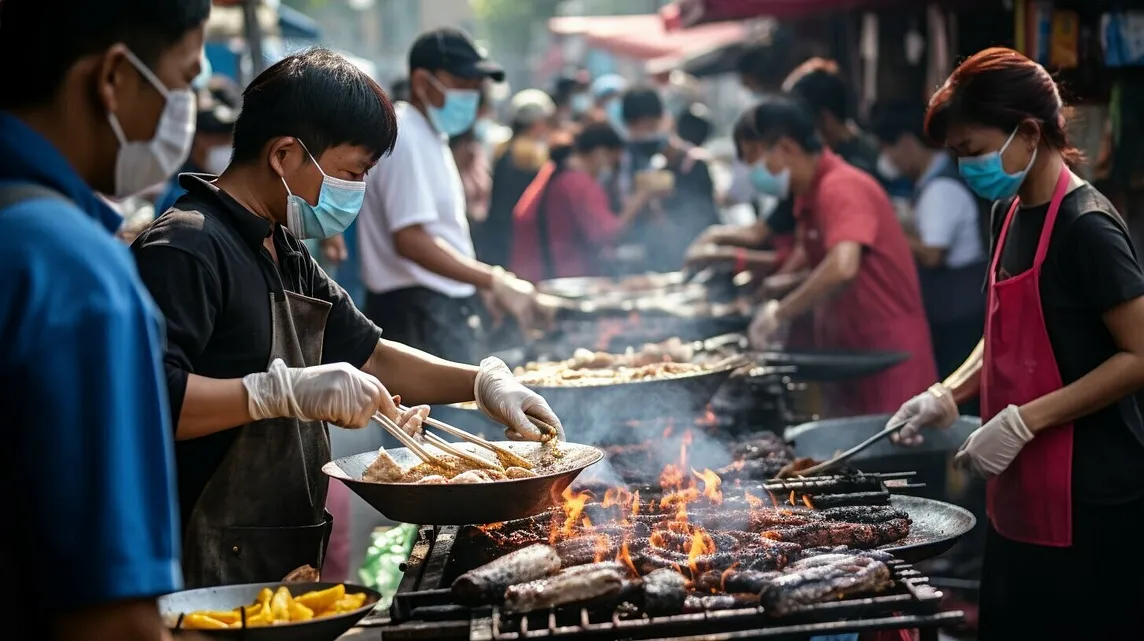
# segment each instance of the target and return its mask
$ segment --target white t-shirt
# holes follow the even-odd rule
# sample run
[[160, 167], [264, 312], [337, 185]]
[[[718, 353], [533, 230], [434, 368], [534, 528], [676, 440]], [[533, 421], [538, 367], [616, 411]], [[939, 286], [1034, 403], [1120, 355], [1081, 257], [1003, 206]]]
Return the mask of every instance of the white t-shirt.
[[[914, 217], [921, 242], [928, 247], [944, 248], [946, 252], [946, 266], [954, 269], [984, 260], [984, 252], [978, 218], [979, 214], [978, 204], [967, 187], [955, 179], [942, 176], [932, 179], [923, 186], [914, 206]], [[937, 154], [925, 174], [932, 175], [942, 168], [939, 163], [952, 162], [943, 154]]]
[[463, 186], [446, 137], [438, 133], [418, 110], [408, 103], [400, 102], [396, 106], [398, 133], [395, 148], [389, 156], [383, 157], [366, 178], [367, 190], [358, 221], [362, 279], [369, 292], [382, 293], [404, 288], [422, 286], [455, 298], [471, 296], [476, 292], [472, 285], [442, 277], [399, 255], [395, 250], [393, 234], [412, 225], [422, 225], [427, 232], [443, 240], [466, 256], [473, 257], [475, 253], [466, 216]]

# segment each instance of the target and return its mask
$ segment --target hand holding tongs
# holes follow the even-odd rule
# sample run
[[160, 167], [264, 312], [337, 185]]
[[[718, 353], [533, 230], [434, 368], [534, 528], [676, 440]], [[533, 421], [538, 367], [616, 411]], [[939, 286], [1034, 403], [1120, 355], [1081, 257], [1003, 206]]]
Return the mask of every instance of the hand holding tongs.
[[798, 476], [811, 476], [834, 468], [876, 443], [899, 431], [907, 425], [908, 420], [902, 420], [889, 424], [882, 430], [855, 446], [837, 455], [829, 460], [797, 472]]
[[[515, 466], [530, 469], [534, 467], [532, 463], [509, 450], [494, 444], [484, 439], [431, 417], [425, 417], [424, 426], [433, 427], [447, 434], [484, 448], [495, 453], [502, 461], [506, 461]], [[427, 431], [423, 431], [427, 440], [439, 448], [449, 453], [453, 453], [441, 447], [440, 443], [449, 444]], [[403, 412], [409, 410], [405, 405], [399, 405], [398, 409]], [[485, 459], [477, 459], [487, 463]], [[499, 466], [495, 469], [503, 471]], [[466, 453], [466, 456], [473, 456]]]

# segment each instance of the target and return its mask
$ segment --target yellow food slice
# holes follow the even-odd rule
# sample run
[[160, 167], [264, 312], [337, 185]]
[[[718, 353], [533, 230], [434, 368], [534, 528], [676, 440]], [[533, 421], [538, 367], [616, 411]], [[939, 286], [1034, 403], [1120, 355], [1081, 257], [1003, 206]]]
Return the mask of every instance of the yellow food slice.
[[290, 621], [290, 605], [293, 600], [289, 591], [286, 587], [282, 586], [275, 591], [270, 603], [270, 610], [273, 621]]
[[323, 590], [309, 592], [299, 596], [295, 600], [310, 609], [316, 613], [323, 612], [332, 608], [336, 602], [346, 595], [344, 584], [339, 584], [330, 588]]
[[296, 601], [295, 601], [290, 604], [290, 621], [304, 621], [314, 619], [314, 612], [304, 605]]
[[227, 624], [217, 620], [203, 613], [190, 613], [185, 616], [182, 623], [184, 629], [200, 630], [217, 629], [225, 629], [229, 627]]

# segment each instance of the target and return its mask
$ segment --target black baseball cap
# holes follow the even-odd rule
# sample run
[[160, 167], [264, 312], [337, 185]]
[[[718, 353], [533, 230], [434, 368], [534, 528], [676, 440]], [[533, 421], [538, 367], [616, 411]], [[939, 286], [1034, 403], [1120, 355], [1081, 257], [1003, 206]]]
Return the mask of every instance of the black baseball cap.
[[412, 45], [409, 56], [410, 71], [421, 69], [432, 71], [442, 70], [465, 79], [482, 78], [489, 78], [497, 82], [503, 81], [505, 77], [503, 66], [487, 59], [486, 52], [475, 43], [468, 34], [461, 30], [450, 28], [439, 28], [421, 34]]

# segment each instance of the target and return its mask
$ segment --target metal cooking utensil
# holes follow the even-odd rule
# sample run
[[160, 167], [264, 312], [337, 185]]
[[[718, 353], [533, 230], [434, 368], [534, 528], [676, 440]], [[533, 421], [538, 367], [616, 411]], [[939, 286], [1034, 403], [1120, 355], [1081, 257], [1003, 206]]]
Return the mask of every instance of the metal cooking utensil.
[[800, 471], [796, 474], [803, 476], [812, 476], [834, 468], [876, 443], [899, 431], [907, 425], [908, 421], [902, 420], [887, 426], [882, 430], [855, 446], [835, 456], [831, 459]]
[[[351, 612], [313, 620], [242, 629], [195, 630], [194, 633], [204, 638], [234, 641], [335, 641], [356, 624], [377, 605], [380, 595], [377, 591], [358, 585], [345, 583], [347, 594], [367, 593], [366, 600], [362, 607]], [[336, 586], [336, 582], [276, 583], [230, 585], [187, 590], [159, 597], [158, 606], [160, 614], [172, 629], [181, 614], [197, 611], [228, 611], [252, 603], [263, 588], [274, 590], [284, 584], [294, 596]]]
[[468, 453], [453, 447], [451, 444], [431, 432], [423, 431], [422, 434], [426, 442], [447, 454], [454, 456], [474, 466], [479, 468], [504, 472], [504, 467], [497, 462], [488, 460], [476, 455]]
[[[533, 469], [532, 463], [509, 450], [500, 447], [485, 439], [431, 417], [426, 417], [424, 424], [437, 429], [450, 435], [494, 452], [502, 460], [509, 460], [513, 465], [529, 469]], [[404, 412], [410, 408], [399, 404], [398, 409]]]
[[406, 433], [396, 424], [378, 411], [372, 416], [373, 420], [378, 423], [390, 434], [410, 450], [425, 463], [440, 467], [451, 468], [452, 466], [434, 456], [425, 449], [411, 436]]
[[[555, 463], [552, 470], [535, 477], [466, 484], [440, 484], [374, 483], [362, 481], [362, 473], [378, 457], [375, 450], [331, 461], [321, 468], [325, 474], [342, 482], [384, 516], [398, 522], [435, 525], [485, 524], [533, 516], [560, 502], [562, 493], [585, 468], [601, 460], [604, 454], [600, 449], [585, 445], [561, 442], [558, 446], [563, 454]], [[534, 443], [499, 441], [492, 444], [526, 458], [538, 449], [553, 446]], [[418, 456], [404, 447], [386, 450], [397, 464], [405, 470], [420, 462]], [[476, 444], [456, 444], [457, 447], [475, 448]]]

